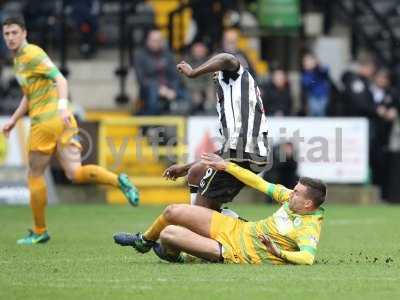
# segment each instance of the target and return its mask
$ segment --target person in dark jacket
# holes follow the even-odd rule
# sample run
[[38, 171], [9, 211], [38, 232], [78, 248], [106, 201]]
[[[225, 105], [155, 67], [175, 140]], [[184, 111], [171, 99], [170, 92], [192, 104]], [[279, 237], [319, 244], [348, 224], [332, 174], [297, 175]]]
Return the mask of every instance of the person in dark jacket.
[[392, 119], [392, 125], [390, 134], [389, 139], [388, 148], [387, 171], [387, 175], [388, 179], [385, 186], [385, 196], [387, 196], [386, 200], [390, 202], [400, 203], [400, 187], [399, 183], [400, 171], [400, 97], [396, 97], [394, 102], [394, 106], [388, 111], [387, 119]]
[[276, 116], [286, 116], [291, 115], [292, 109], [292, 97], [290, 89], [288, 82], [287, 76], [284, 70], [280, 69], [275, 69], [272, 73], [271, 80], [261, 87], [261, 97], [263, 102], [264, 110], [267, 115]]
[[343, 97], [345, 106], [345, 116], [362, 117], [367, 117], [370, 121], [383, 116], [385, 112], [382, 106], [375, 103], [374, 97], [372, 91], [372, 87], [376, 70], [376, 66], [373, 60], [366, 58], [367, 59], [362, 59], [357, 62], [356, 71], [354, 72], [349, 71], [344, 73], [342, 77], [342, 80], [344, 87]]
[[371, 90], [375, 105], [380, 106], [380, 110], [384, 111], [383, 115], [375, 120], [374, 124], [375, 134], [375, 142], [374, 142], [372, 155], [373, 165], [375, 168], [375, 180], [382, 188], [382, 199], [388, 199], [391, 179], [390, 177], [395, 176], [398, 180], [398, 174], [394, 175], [393, 172], [387, 171], [391, 169], [389, 146], [389, 140], [393, 125], [397, 117], [398, 102], [399, 96], [396, 90], [391, 86], [390, 72], [385, 69], [379, 69], [375, 74]]
[[[196, 80], [192, 80], [184, 76], [183, 81], [188, 92], [190, 100], [190, 115], [215, 114], [215, 89], [212, 80], [211, 76], [202, 76]], [[190, 50], [185, 59], [190, 65], [194, 66], [198, 66], [205, 62], [208, 58], [208, 50], [205, 44], [201, 42], [196, 42], [191, 46]]]
[[140, 87], [140, 96], [143, 103], [143, 108], [137, 113], [143, 115], [159, 115], [164, 112], [169, 110], [170, 104], [176, 100], [179, 84], [179, 78], [175, 66], [175, 60], [172, 54], [165, 45], [165, 41], [162, 35], [161, 31], [154, 29], [149, 32], [146, 41], [146, 47], [137, 51], [135, 55], [134, 65], [137, 77]]
[[343, 97], [345, 104], [345, 113], [347, 116], [360, 117], [366, 117], [369, 121], [369, 156], [372, 179], [372, 183], [382, 188], [384, 176], [384, 159], [383, 150], [385, 142], [381, 134], [381, 125], [387, 113], [387, 108], [382, 104], [383, 98], [379, 100], [373, 91], [375, 73], [376, 75], [376, 66], [373, 60], [366, 58], [358, 61], [356, 72], [348, 72], [343, 75], [342, 80], [344, 84], [344, 92]]

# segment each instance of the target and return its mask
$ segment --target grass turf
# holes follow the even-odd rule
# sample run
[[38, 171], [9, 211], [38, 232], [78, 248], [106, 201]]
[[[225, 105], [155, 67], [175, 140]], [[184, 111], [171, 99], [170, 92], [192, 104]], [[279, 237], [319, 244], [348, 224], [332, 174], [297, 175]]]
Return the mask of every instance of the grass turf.
[[[203, 299], [369, 299], [400, 298], [400, 206], [342, 206], [328, 205], [316, 262], [314, 266], [263, 266], [206, 264], [176, 265], [160, 262], [154, 254], [140, 255], [129, 249], [113, 245], [112, 234], [117, 231], [142, 231], [161, 211], [162, 207], [128, 207], [100, 205], [57, 205], [48, 208], [48, 220], [52, 239], [47, 245], [27, 246], [18, 246], [15, 241], [22, 236], [30, 223], [30, 211], [28, 207], [18, 206], [0, 206], [0, 299]], [[255, 220], [265, 217], [275, 210], [276, 206], [262, 206], [236, 205], [232, 207], [243, 216]]]

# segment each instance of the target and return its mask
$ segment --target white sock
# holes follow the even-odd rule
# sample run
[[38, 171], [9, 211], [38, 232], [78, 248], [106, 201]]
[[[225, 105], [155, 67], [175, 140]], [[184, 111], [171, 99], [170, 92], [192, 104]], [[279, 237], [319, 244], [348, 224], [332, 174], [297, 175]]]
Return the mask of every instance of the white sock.
[[190, 185], [189, 184], [190, 192], [190, 201], [191, 205], [194, 205], [195, 203], [196, 198], [198, 189], [198, 186]]
[[226, 216], [232, 217], [233, 218], [237, 218], [235, 219], [239, 218], [239, 215], [235, 212], [233, 210], [226, 208], [222, 208], [221, 210], [221, 214], [225, 215]]

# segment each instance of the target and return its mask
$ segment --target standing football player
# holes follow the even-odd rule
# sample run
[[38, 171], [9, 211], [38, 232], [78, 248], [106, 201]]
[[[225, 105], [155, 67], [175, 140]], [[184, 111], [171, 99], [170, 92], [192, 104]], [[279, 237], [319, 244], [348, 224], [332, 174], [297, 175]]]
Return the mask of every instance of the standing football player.
[[81, 145], [77, 139], [78, 129], [76, 121], [69, 109], [68, 92], [68, 85], [66, 80], [44, 51], [40, 47], [27, 43], [27, 31], [23, 19], [18, 17], [12, 17], [5, 19], [2, 25], [4, 39], [14, 58], [14, 72], [23, 92], [23, 97], [18, 108], [2, 129], [4, 135], [8, 136], [18, 120], [28, 112], [31, 121], [28, 148], [28, 185], [30, 192], [30, 204], [32, 209], [34, 225], [27, 236], [17, 241], [18, 244], [34, 244], [47, 242], [50, 238], [47, 229], [45, 211], [47, 200], [47, 191], [44, 173], [52, 157], [55, 153], [68, 178], [76, 183], [91, 183], [104, 184], [119, 187], [131, 204], [137, 205], [139, 200], [137, 190], [129, 180], [128, 176], [124, 174], [117, 175], [97, 165], [81, 165]]
[[[241, 65], [236, 57], [227, 53], [221, 53], [214, 56], [200, 66], [194, 68], [184, 61], [177, 65], [178, 70], [184, 75], [190, 78], [195, 78], [199, 76], [215, 72], [214, 76], [217, 92], [217, 109], [219, 116], [220, 131], [223, 137], [223, 144], [219, 152], [224, 158], [256, 173], [261, 172], [266, 165], [268, 153], [267, 134], [267, 124], [259, 89], [255, 80], [249, 72]], [[187, 165], [174, 165], [167, 169], [164, 174], [166, 178], [174, 180], [178, 177], [188, 175], [188, 180], [191, 191], [191, 199], [193, 204], [219, 210], [222, 204], [229, 202], [237, 195], [244, 185], [241, 181], [230, 174], [212, 169], [199, 162], [195, 162]]]

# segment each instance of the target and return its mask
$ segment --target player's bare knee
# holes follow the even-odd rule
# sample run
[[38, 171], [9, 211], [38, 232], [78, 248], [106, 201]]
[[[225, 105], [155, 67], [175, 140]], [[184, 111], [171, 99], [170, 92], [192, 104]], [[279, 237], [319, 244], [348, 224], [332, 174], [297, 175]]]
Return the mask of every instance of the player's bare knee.
[[179, 204], [172, 204], [168, 206], [165, 209], [163, 214], [165, 218], [168, 222], [173, 223], [175, 222], [179, 212]]
[[166, 220], [170, 223], [174, 224], [178, 222], [179, 221], [179, 217], [183, 215], [186, 208], [186, 205], [182, 204], [174, 204], [170, 205], [165, 209], [163, 214]]
[[169, 205], [164, 209], [163, 214], [164, 218], [169, 222], [171, 222], [172, 218], [173, 218], [174, 208], [175, 204], [170, 204], [172, 205]]

